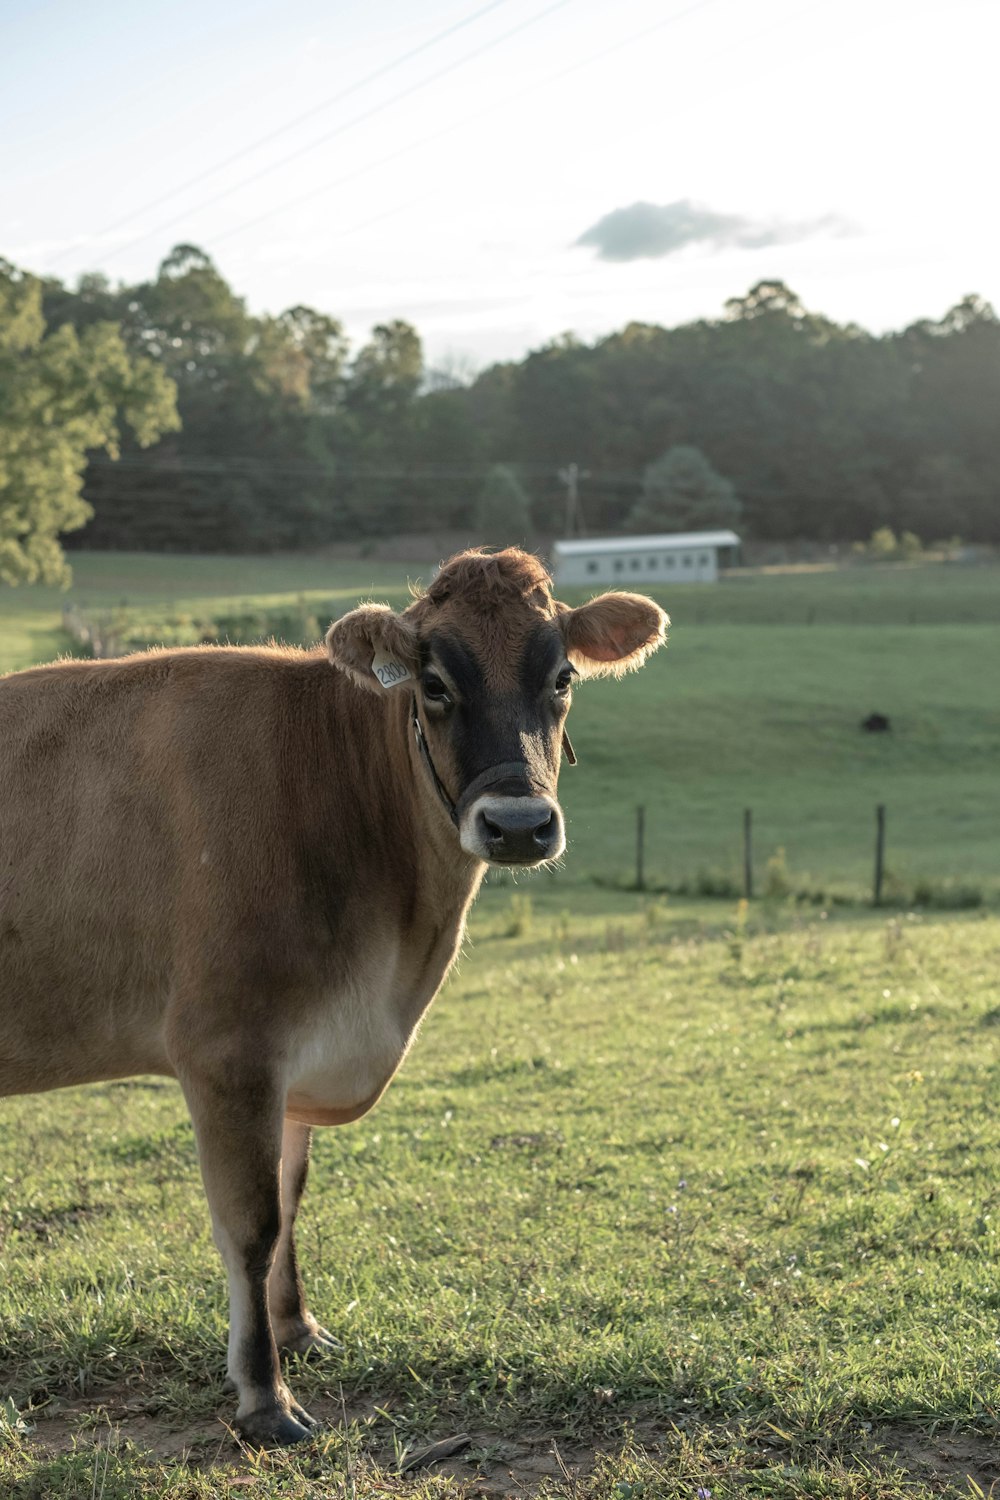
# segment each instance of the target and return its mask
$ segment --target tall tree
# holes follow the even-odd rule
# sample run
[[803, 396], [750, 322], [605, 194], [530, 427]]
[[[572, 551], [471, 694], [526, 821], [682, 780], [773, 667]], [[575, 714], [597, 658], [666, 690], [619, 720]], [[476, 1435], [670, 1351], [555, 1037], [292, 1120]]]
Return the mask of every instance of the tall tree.
[[629, 517], [634, 530], [683, 531], [735, 525], [743, 509], [731, 482], [717, 473], [701, 451], [691, 446], [679, 445], [670, 449], [645, 470], [640, 497]]
[[494, 546], [524, 545], [530, 541], [532, 530], [530, 498], [513, 469], [505, 465], [497, 464], [490, 469], [479, 495], [475, 509], [474, 522], [478, 540]]
[[95, 321], [79, 333], [68, 323], [46, 335], [41, 282], [0, 260], [0, 582], [68, 584], [70, 574], [60, 544], [60, 534], [82, 527], [92, 513], [81, 493], [88, 451], [100, 449], [113, 458], [118, 455], [122, 424], [130, 428], [140, 446], [149, 446], [163, 433], [179, 427], [173, 384], [160, 367], [142, 355], [130, 355], [115, 324]]

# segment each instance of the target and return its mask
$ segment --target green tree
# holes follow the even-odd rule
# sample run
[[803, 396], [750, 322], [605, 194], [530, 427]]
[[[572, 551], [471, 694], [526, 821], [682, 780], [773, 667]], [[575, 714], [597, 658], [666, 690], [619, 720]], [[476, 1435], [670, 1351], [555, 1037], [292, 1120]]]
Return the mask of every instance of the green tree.
[[360, 350], [354, 361], [347, 393], [348, 404], [365, 417], [375, 417], [381, 421], [400, 412], [411, 404], [416, 396], [423, 377], [423, 352], [420, 338], [416, 330], [407, 322], [398, 319], [373, 327], [370, 341]]
[[479, 540], [489, 545], [502, 546], [525, 543], [532, 537], [531, 500], [511, 467], [497, 463], [489, 471], [477, 501], [474, 518], [474, 524]]
[[297, 305], [274, 317], [261, 319], [253, 350], [260, 372], [258, 383], [263, 392], [273, 391], [281, 398], [291, 400], [314, 412], [328, 414], [336, 410], [342, 398], [348, 342], [339, 320], [303, 305]]
[[346, 460], [351, 479], [343, 489], [353, 530], [368, 534], [385, 534], [421, 524], [420, 485], [414, 483], [411, 461], [414, 443], [419, 441], [418, 396], [424, 373], [422, 345], [417, 331], [408, 323], [399, 319], [373, 327], [369, 342], [360, 349], [351, 366], [350, 377], [345, 387], [342, 419], [336, 423], [335, 445]]
[[671, 448], [645, 470], [639, 499], [629, 517], [633, 529], [682, 531], [734, 525], [743, 510], [730, 481], [719, 475], [699, 449], [686, 445], [679, 445]]
[[952, 453], [926, 455], [917, 463], [911, 482], [902, 490], [902, 509], [913, 530], [926, 539], [950, 533], [980, 536], [989, 535], [989, 514], [996, 507], [989, 487], [967, 464]]
[[151, 359], [130, 355], [116, 325], [98, 321], [78, 332], [68, 323], [47, 334], [43, 312], [41, 282], [0, 260], [0, 582], [68, 584], [70, 575], [59, 540], [61, 534], [81, 527], [93, 512], [81, 494], [88, 451], [101, 450], [117, 458], [123, 422], [130, 428], [139, 444], [145, 447], [179, 425], [173, 384]]

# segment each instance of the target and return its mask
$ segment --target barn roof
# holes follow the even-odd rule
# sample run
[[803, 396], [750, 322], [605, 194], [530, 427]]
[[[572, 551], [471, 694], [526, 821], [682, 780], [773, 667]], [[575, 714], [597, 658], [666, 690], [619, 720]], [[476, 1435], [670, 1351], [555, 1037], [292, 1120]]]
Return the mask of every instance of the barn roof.
[[715, 547], [738, 546], [741, 542], [739, 536], [731, 530], [710, 531], [608, 538], [592, 538], [556, 541], [553, 548], [556, 557], [565, 557], [599, 552], [606, 553], [645, 551], [663, 551], [701, 546]]

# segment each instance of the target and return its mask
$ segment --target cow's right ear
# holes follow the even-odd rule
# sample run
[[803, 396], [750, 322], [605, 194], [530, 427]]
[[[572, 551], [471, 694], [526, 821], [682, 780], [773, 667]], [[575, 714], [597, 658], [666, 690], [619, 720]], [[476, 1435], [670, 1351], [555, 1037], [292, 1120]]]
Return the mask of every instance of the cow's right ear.
[[389, 606], [372, 604], [359, 607], [332, 624], [326, 636], [326, 647], [331, 662], [361, 686], [379, 694], [415, 677], [418, 669], [418, 640], [412, 625], [394, 612]]

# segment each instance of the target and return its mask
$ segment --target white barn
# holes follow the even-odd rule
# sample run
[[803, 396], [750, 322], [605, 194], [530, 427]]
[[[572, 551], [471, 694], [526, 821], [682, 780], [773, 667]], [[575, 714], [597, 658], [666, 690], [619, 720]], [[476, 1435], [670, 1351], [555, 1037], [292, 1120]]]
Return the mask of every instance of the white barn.
[[700, 583], [717, 581], [721, 558], [723, 563], [735, 561], [741, 538], [731, 530], [711, 531], [599, 539], [593, 538], [556, 541], [553, 547], [554, 582], [559, 586], [599, 583], [637, 584], [641, 582]]

